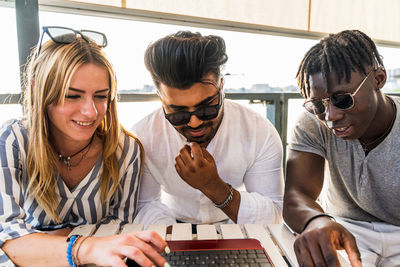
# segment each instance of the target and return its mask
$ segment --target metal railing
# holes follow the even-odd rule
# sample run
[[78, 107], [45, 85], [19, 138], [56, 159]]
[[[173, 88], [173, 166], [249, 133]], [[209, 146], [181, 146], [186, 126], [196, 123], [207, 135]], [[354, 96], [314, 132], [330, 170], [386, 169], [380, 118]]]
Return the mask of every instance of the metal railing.
[[[265, 115], [273, 124], [277, 130], [281, 138], [284, 151], [284, 161], [286, 154], [287, 139], [288, 117], [288, 110], [289, 100], [299, 98], [301, 97], [299, 93], [287, 92], [279, 92], [275, 93], [226, 93], [226, 98], [234, 100], [247, 100], [251, 103], [262, 103], [266, 105], [266, 110]], [[143, 102], [158, 101], [159, 97], [154, 93], [123, 93], [118, 95], [119, 102]], [[21, 99], [21, 94], [0, 94], [0, 104], [19, 104]]]
[[[234, 100], [247, 100], [251, 103], [262, 103], [266, 105], [266, 110], [265, 115], [273, 124], [279, 133], [283, 147], [283, 162], [286, 162], [286, 149], [287, 145], [289, 100], [302, 98], [299, 93], [289, 92], [278, 92], [276, 93], [226, 93], [226, 98]], [[145, 102], [158, 101], [159, 97], [154, 93], [123, 93], [118, 95], [119, 102]], [[0, 94], [0, 104], [20, 104], [21, 94]], [[400, 96], [400, 94], [388, 93], [388, 95], [396, 96]]]

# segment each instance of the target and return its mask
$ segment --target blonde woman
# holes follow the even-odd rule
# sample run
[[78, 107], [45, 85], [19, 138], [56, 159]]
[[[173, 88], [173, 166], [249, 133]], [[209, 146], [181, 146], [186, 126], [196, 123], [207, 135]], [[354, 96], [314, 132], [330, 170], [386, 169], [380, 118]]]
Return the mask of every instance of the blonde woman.
[[[0, 226], [1, 266], [76, 266], [90, 263], [105, 266], [126, 266], [124, 260], [127, 256], [143, 266], [169, 266], [159, 252], [168, 250], [166, 242], [154, 232], [148, 231], [132, 234], [98, 237], [67, 236], [72, 227], [84, 224], [100, 224], [112, 221], [123, 224], [133, 222], [144, 153], [140, 142], [120, 125], [117, 117], [116, 100], [116, 79], [114, 70], [102, 51], [107, 42], [105, 34], [92, 31], [78, 31], [62, 27], [44, 27], [37, 49], [32, 54], [26, 71], [24, 99], [24, 118], [20, 120], [9, 120], [0, 130]], [[51, 39], [42, 45], [43, 35]]]

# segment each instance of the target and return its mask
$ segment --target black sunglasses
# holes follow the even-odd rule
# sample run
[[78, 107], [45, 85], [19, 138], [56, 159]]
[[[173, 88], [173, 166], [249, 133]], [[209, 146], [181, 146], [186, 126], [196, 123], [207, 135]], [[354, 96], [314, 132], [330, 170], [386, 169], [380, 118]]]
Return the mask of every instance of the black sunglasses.
[[96, 43], [99, 47], [107, 47], [107, 39], [105, 34], [99, 32], [88, 30], [82, 30], [78, 31], [70, 28], [65, 27], [53, 26], [42, 26], [42, 32], [38, 42], [36, 56], [38, 56], [40, 52], [42, 44], [43, 37], [45, 33], [51, 38], [51, 40], [58, 44], [69, 44], [74, 42], [77, 38], [78, 33], [87, 43], [92, 42]]
[[211, 120], [216, 118], [218, 116], [220, 108], [222, 104], [222, 95], [219, 89], [217, 94], [211, 97], [210, 102], [212, 102], [218, 95], [218, 102], [216, 105], [208, 106], [202, 106], [191, 112], [185, 111], [179, 111], [167, 114], [164, 109], [164, 106], [163, 109], [165, 117], [172, 125], [177, 126], [183, 125], [189, 123], [192, 116], [194, 115], [199, 119], [203, 121]]
[[376, 69], [372, 69], [367, 75], [361, 82], [357, 89], [356, 89], [354, 93], [339, 93], [329, 96], [329, 98], [319, 99], [311, 99], [307, 100], [303, 103], [303, 107], [309, 112], [315, 115], [319, 115], [325, 113], [330, 101], [336, 108], [344, 110], [348, 110], [354, 107], [354, 97], [360, 90], [365, 82], [368, 78]]

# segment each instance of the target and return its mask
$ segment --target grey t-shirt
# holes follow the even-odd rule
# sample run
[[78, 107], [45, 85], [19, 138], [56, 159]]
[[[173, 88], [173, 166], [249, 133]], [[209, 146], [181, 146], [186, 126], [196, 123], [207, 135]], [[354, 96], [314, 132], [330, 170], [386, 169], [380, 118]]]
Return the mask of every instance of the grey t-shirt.
[[293, 130], [291, 141], [289, 147], [294, 150], [315, 153], [325, 158], [328, 168], [325, 173], [324, 190], [320, 197], [321, 203], [327, 213], [338, 216], [365, 221], [381, 221], [400, 226], [400, 97], [391, 97], [395, 102], [397, 110], [396, 118], [392, 129], [386, 138], [366, 156], [361, 145], [358, 140], [347, 141], [338, 137], [313, 115], [307, 112], [301, 114]]

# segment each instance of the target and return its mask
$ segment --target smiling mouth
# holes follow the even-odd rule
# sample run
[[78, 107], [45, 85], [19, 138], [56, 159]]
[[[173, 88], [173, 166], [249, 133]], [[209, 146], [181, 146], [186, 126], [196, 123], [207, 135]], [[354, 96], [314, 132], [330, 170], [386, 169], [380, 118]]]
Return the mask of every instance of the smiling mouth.
[[346, 138], [349, 137], [351, 130], [351, 124], [350, 126], [342, 127], [332, 127], [331, 129], [335, 135], [342, 138]]
[[75, 123], [81, 126], [89, 126], [93, 124], [94, 122], [95, 121], [88, 122], [74, 121]]
[[348, 127], [339, 127], [335, 128], [337, 127], [333, 128], [333, 129], [338, 132], [344, 132], [350, 128], [350, 126], [346, 126]]

